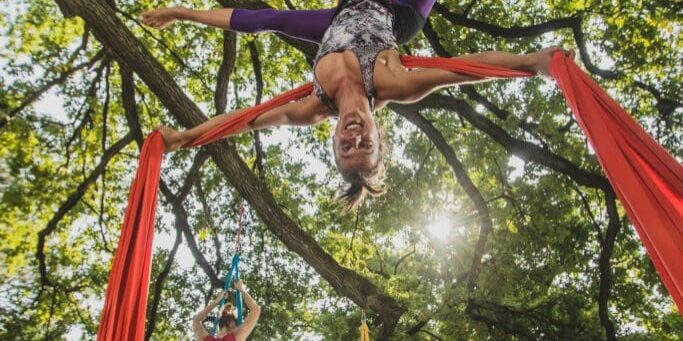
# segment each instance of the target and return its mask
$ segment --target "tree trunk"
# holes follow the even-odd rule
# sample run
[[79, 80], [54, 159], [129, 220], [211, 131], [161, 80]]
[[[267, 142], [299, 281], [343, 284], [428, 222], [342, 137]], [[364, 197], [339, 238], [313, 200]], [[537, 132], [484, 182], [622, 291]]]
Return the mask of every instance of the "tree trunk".
[[[395, 300], [384, 293], [368, 279], [347, 268], [341, 266], [307, 233], [296, 224], [282, 211], [272, 195], [250, 170], [237, 153], [234, 147], [226, 142], [218, 142], [207, 147], [215, 163], [231, 183], [250, 204], [269, 229], [273, 233], [292, 251], [297, 253], [310, 265], [340, 294], [349, 298], [362, 308], [369, 308], [379, 314], [380, 326], [379, 339], [388, 339], [393, 333], [397, 323], [404, 310]], [[118, 60], [133, 69], [177, 120], [187, 128], [200, 124], [207, 119], [194, 102], [187, 97], [170, 75], [143, 46], [117, 17], [113, 9], [102, 0], [56, 0], [63, 12], [67, 16], [77, 15], [83, 18], [98, 40], [112, 51]]]

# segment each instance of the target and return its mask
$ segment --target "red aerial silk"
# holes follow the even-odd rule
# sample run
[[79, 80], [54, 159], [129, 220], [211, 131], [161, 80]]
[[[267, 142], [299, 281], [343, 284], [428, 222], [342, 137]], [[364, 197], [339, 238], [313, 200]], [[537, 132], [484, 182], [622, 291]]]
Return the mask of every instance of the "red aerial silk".
[[679, 313], [683, 315], [683, 167], [640, 126], [629, 116], [623, 108], [604, 92], [594, 80], [580, 70], [572, 60], [557, 53], [553, 58], [550, 72], [557, 82], [574, 114], [577, 121], [588, 138], [601, 165], [629, 218], [635, 227], [659, 275], [678, 307]]
[[[635, 121], [568, 57], [561, 53], [553, 55], [551, 71], [590, 142], [610, 182], [642, 240], [663, 282], [681, 311], [683, 307], [683, 229], [683, 167], [645, 132]], [[157, 194], [164, 146], [162, 136], [156, 131], [147, 137], [141, 152], [137, 174], [132, 185], [118, 246], [114, 258], [98, 335], [100, 341], [143, 340], [150, 271]], [[307, 96], [311, 93], [313, 86], [309, 83], [242, 112], [184, 147], [192, 147], [211, 143], [243, 128], [261, 114], [271, 109]], [[402, 56], [401, 60], [406, 67], [439, 68], [475, 77], [524, 77], [532, 74], [490, 65], [457, 59]]]

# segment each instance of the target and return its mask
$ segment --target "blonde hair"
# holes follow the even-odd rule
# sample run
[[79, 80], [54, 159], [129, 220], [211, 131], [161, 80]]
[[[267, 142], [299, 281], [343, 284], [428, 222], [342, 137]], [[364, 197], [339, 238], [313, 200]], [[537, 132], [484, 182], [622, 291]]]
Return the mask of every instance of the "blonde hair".
[[339, 163], [339, 159], [336, 153], [336, 148], [333, 147], [335, 163], [345, 181], [351, 185], [345, 190], [339, 198], [343, 202], [344, 206], [342, 212], [345, 214], [351, 211], [362, 203], [366, 195], [377, 196], [384, 194], [385, 190], [383, 187], [383, 180], [385, 173], [385, 168], [383, 159], [386, 147], [383, 138], [382, 131], [378, 132], [380, 141], [379, 145], [378, 162], [370, 171], [342, 171]]

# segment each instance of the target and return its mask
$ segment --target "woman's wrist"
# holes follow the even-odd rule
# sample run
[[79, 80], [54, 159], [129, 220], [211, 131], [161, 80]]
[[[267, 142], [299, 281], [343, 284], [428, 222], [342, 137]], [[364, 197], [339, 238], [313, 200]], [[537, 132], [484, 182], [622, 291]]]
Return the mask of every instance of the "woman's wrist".
[[174, 7], [171, 12], [174, 18], [180, 20], [186, 20], [190, 19], [192, 9], [183, 7]]

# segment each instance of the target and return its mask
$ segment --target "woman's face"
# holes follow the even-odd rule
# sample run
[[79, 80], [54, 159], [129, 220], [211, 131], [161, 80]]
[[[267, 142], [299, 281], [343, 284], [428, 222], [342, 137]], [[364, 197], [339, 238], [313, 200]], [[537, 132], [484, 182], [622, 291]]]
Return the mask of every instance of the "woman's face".
[[348, 171], [356, 172], [359, 171], [370, 171], [375, 168], [379, 160], [380, 140], [379, 133], [372, 115], [369, 111], [363, 111], [356, 109], [340, 114], [333, 138], [333, 146], [335, 153], [338, 167], [342, 174]]
[[234, 308], [230, 303], [226, 303], [226, 304], [223, 309], [223, 314], [228, 313], [231, 317], [228, 322], [228, 324], [226, 327], [229, 331], [236, 327], [236, 317]]

